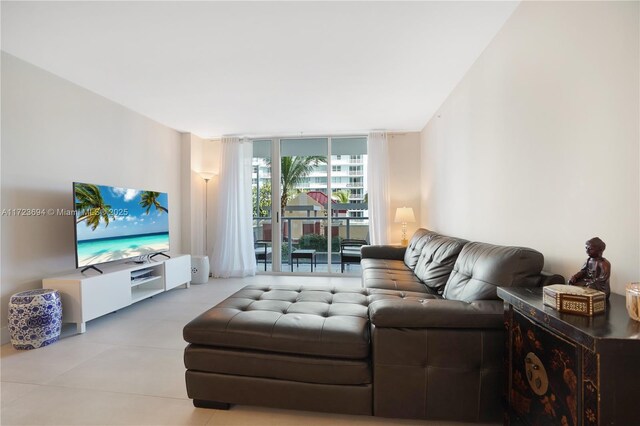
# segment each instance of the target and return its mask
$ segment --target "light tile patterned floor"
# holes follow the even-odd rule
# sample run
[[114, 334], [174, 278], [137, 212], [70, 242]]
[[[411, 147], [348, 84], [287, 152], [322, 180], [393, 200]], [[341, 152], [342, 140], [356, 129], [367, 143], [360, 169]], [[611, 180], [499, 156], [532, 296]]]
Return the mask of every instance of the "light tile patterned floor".
[[74, 325], [65, 326], [62, 339], [50, 346], [30, 351], [17, 351], [7, 344], [0, 348], [1, 425], [303, 425], [414, 425], [446, 423], [386, 419], [363, 416], [349, 416], [245, 406], [235, 406], [229, 411], [195, 409], [185, 393], [184, 376], [182, 328], [190, 320], [247, 284], [327, 284], [339, 286], [360, 287], [360, 278], [334, 277], [261, 275], [244, 279], [211, 280], [206, 284], [176, 289], [89, 322], [86, 334], [76, 335]]

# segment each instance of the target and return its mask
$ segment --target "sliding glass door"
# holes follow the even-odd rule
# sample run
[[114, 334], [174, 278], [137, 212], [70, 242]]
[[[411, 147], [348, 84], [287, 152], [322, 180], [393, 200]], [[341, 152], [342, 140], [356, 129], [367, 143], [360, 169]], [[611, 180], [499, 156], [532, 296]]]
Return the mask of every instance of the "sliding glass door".
[[289, 272], [327, 272], [330, 259], [329, 245], [332, 235], [329, 230], [328, 205], [328, 138], [280, 139], [280, 156], [281, 160], [280, 177], [281, 184], [279, 202], [283, 225], [281, 238], [282, 248], [282, 263], [289, 266]]
[[[332, 272], [340, 272], [348, 274], [360, 274], [361, 270], [358, 260], [353, 258], [353, 252], [359, 252], [358, 244], [362, 241], [369, 241], [369, 225], [367, 205], [367, 186], [366, 182], [367, 166], [367, 144], [366, 137], [331, 137], [331, 185], [332, 201], [331, 208], [332, 226], [338, 230], [339, 242], [332, 245], [332, 257], [334, 261], [332, 267]], [[354, 245], [345, 245], [346, 241]]]
[[280, 138], [254, 140], [253, 177], [253, 217], [255, 246], [258, 271], [292, 272], [297, 273], [332, 273], [339, 272], [360, 274], [358, 261], [342, 266], [341, 243], [348, 239], [368, 240], [368, 219], [366, 203], [366, 136], [348, 137], [326, 137]]

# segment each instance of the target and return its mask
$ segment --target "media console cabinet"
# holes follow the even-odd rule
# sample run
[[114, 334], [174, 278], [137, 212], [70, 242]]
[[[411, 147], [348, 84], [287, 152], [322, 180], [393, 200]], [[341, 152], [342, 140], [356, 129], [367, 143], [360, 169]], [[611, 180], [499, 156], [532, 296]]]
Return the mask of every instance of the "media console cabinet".
[[101, 266], [102, 274], [92, 270], [88, 270], [84, 273], [78, 272], [62, 276], [43, 279], [41, 287], [58, 290], [62, 298], [63, 312], [63, 323], [77, 323], [77, 331], [83, 334], [86, 330], [86, 322], [155, 295], [182, 285], [189, 288], [191, 277], [191, 255], [174, 255], [170, 258], [150, 261], [140, 264], [125, 263]]

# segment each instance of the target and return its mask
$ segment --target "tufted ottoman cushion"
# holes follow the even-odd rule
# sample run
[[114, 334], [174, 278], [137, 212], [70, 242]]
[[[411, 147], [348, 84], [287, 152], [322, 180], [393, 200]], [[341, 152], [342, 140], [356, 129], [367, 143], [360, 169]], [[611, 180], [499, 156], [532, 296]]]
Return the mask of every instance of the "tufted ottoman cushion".
[[351, 290], [322, 287], [309, 288], [278, 286], [247, 286], [187, 324], [184, 329], [184, 338], [187, 342], [199, 345], [256, 350], [289, 354], [316, 356], [331, 358], [362, 359], [369, 356], [369, 348], [368, 294], [366, 289], [355, 289]]
[[[353, 414], [372, 414], [372, 380], [370, 354], [370, 330], [368, 316], [369, 292], [365, 289], [338, 289], [330, 287], [249, 286], [236, 293], [187, 324], [182, 334], [189, 343], [184, 353], [187, 393], [197, 407], [226, 408], [231, 403]], [[375, 299], [393, 296], [380, 293]]]

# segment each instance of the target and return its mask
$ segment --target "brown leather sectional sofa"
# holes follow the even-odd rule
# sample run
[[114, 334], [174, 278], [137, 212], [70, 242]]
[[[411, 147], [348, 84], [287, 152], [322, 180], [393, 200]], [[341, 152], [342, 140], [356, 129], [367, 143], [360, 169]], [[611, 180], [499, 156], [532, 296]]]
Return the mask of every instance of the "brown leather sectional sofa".
[[366, 246], [362, 248], [362, 289], [348, 289], [326, 286], [248, 286], [190, 322], [184, 329], [184, 338], [189, 344], [185, 351], [187, 393], [197, 407], [228, 408], [229, 404], [245, 404], [295, 409], [395, 417], [476, 421], [496, 421], [502, 419], [503, 359], [504, 337], [503, 304], [496, 296], [496, 286], [535, 286], [564, 281], [561, 276], [542, 273], [543, 256], [535, 250], [470, 242], [421, 229], [415, 233], [406, 249], [392, 246]]

